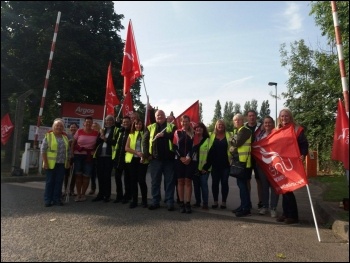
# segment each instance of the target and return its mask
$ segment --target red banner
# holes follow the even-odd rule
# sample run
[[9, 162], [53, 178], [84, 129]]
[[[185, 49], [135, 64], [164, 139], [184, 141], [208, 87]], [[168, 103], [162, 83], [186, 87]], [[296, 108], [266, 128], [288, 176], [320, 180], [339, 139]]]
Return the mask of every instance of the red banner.
[[133, 112], [134, 111], [133, 108], [132, 97], [130, 92], [128, 92], [124, 99], [122, 111], [123, 112], [123, 116], [130, 116]]
[[11, 136], [12, 133], [14, 129], [14, 126], [11, 121], [9, 114], [5, 114], [1, 120], [1, 142], [4, 146], [5, 145]]
[[141, 76], [141, 67], [140, 67], [138, 55], [135, 41], [133, 31], [131, 20], [130, 19], [127, 32], [127, 36], [125, 44], [123, 62], [122, 66], [121, 75], [124, 76], [124, 89], [123, 93], [125, 97], [128, 92], [130, 92], [131, 87], [135, 82], [137, 78]]
[[110, 63], [108, 68], [107, 81], [105, 99], [106, 115], [110, 115], [114, 116], [114, 107], [120, 103], [116, 94], [115, 88], [113, 83], [112, 74], [111, 63]]
[[191, 124], [193, 127], [200, 121], [199, 114], [199, 102], [198, 100], [193, 104], [175, 119], [174, 123], [178, 129], [181, 129], [181, 117], [184, 115], [190, 116]]
[[338, 161], [343, 162], [344, 168], [349, 171], [349, 119], [346, 113], [345, 108], [340, 99], [338, 101], [338, 105], [336, 122], [333, 142], [332, 155], [332, 159]]
[[300, 158], [300, 153], [293, 125], [289, 125], [273, 132], [265, 138], [252, 144], [252, 154], [255, 158], [258, 164], [262, 169], [273, 187], [278, 194], [283, 194], [290, 191], [293, 191], [302, 187], [308, 183], [303, 163]]

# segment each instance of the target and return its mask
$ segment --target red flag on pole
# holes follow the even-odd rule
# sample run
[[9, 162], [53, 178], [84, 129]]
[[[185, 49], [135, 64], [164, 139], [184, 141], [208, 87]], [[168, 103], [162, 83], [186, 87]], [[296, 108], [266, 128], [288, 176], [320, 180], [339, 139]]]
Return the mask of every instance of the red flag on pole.
[[190, 117], [191, 123], [193, 127], [200, 121], [199, 114], [199, 102], [198, 100], [193, 104], [175, 119], [174, 123], [178, 129], [181, 128], [181, 117], [184, 115], [186, 115]]
[[124, 89], [123, 93], [125, 97], [128, 92], [129, 92], [131, 87], [135, 82], [136, 79], [141, 76], [141, 67], [140, 67], [138, 55], [135, 41], [133, 32], [132, 23], [130, 19], [127, 32], [127, 36], [125, 44], [123, 61], [121, 75], [124, 76]]
[[10, 137], [14, 129], [14, 126], [11, 121], [9, 114], [7, 114], [9, 113], [5, 114], [1, 120], [1, 142], [4, 146], [6, 144]]
[[123, 106], [123, 110], [122, 108], [123, 114], [123, 116], [130, 116], [133, 112], [134, 111], [133, 108], [132, 97], [130, 92], [128, 92], [124, 99]]
[[349, 119], [346, 113], [345, 108], [340, 99], [339, 98], [338, 103], [336, 122], [333, 142], [332, 155], [332, 159], [338, 161], [343, 162], [344, 168], [349, 171]]
[[113, 82], [112, 76], [111, 61], [108, 68], [107, 81], [105, 98], [106, 114], [107, 115], [113, 115], [114, 117], [114, 107], [120, 103], [118, 98], [116, 94], [115, 88]]
[[287, 126], [275, 131], [265, 138], [252, 144], [252, 154], [255, 158], [258, 164], [262, 169], [266, 175], [269, 181], [275, 190], [277, 194], [283, 194], [289, 191], [293, 191], [302, 187], [308, 183], [303, 163], [300, 159], [300, 153], [294, 128], [291, 124]]

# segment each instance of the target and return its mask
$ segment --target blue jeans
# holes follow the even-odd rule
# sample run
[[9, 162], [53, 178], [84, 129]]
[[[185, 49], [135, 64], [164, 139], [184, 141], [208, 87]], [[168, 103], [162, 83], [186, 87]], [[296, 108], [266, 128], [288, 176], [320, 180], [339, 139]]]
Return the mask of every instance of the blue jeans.
[[165, 198], [168, 207], [174, 207], [175, 178], [174, 170], [175, 170], [174, 164], [175, 160], [164, 160], [152, 159], [149, 165], [151, 176], [151, 182], [152, 204], [155, 205], [159, 205], [161, 197], [161, 189], [162, 175], [164, 175], [165, 194]]
[[226, 167], [228, 168], [212, 168], [211, 174], [212, 176], [212, 191], [214, 202], [218, 202], [219, 188], [220, 181], [221, 183], [222, 202], [226, 202], [229, 190], [229, 186], [228, 183], [230, 167]]
[[199, 173], [199, 175], [194, 175], [193, 177], [194, 195], [195, 193], [196, 204], [201, 204], [203, 198], [203, 205], [208, 205], [208, 197], [209, 193], [208, 184], [209, 173], [203, 173], [205, 174]]
[[[237, 177], [237, 185], [240, 191], [241, 206], [240, 204], [240, 206], [242, 210], [250, 211], [250, 203], [251, 205], [250, 195], [248, 187], [247, 182], [249, 179], [249, 177], [247, 177], [243, 179], [238, 179]], [[246, 172], [249, 172], [247, 169], [246, 170]]]
[[267, 177], [260, 167], [258, 165], [257, 169], [262, 185], [262, 204], [264, 208], [267, 208], [276, 209], [278, 203], [279, 197], [279, 195], [275, 192], [267, 178]]
[[46, 177], [46, 181], [44, 195], [44, 200], [45, 204], [59, 204], [61, 201], [62, 189], [65, 172], [65, 168], [64, 164], [58, 164], [56, 163], [54, 168], [45, 170]]

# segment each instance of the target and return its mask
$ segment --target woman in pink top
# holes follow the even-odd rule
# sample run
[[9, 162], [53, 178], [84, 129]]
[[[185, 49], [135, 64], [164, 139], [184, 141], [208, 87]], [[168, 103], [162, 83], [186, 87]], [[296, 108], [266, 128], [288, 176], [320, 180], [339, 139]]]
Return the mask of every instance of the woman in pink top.
[[99, 132], [92, 129], [92, 124], [93, 122], [92, 117], [86, 117], [84, 123], [84, 128], [79, 129], [75, 134], [74, 139], [72, 145], [74, 156], [74, 168], [76, 176], [76, 180], [77, 196], [74, 201], [80, 202], [86, 200], [85, 194], [88, 187], [93, 170], [93, 156], [95, 148], [96, 142]]

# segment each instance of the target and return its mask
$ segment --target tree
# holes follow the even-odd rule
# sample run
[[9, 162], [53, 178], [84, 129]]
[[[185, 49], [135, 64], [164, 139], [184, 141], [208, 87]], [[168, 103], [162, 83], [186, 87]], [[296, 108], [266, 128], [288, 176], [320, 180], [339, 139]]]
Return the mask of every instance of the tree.
[[208, 127], [208, 131], [213, 131], [213, 130], [215, 126], [216, 121], [220, 119], [222, 119], [221, 106], [220, 102], [218, 99], [215, 106], [214, 115], [212, 121], [212, 122]]
[[199, 118], [200, 122], [203, 122], [203, 115], [202, 104], [203, 103], [199, 102]]
[[261, 106], [260, 111], [258, 115], [258, 119], [260, 120], [264, 118], [265, 116], [269, 116], [271, 111], [270, 112], [269, 105], [269, 101], [267, 100], [265, 101], [263, 101]]
[[241, 110], [241, 105], [239, 103], [235, 103], [237, 104], [234, 104], [233, 108], [234, 110], [233, 111], [233, 115], [240, 113], [242, 113]]
[[288, 68], [289, 76], [287, 83], [287, 92], [281, 94], [286, 100], [285, 104], [293, 113], [295, 120], [306, 128], [306, 132], [310, 145], [310, 150], [315, 150], [319, 151], [320, 169], [328, 169], [331, 163], [330, 156], [334, 126], [334, 115], [336, 108], [336, 100], [342, 95], [341, 90], [337, 87], [341, 86], [340, 79], [335, 77], [337, 69], [337, 57], [333, 54], [327, 54], [311, 50], [306, 46], [304, 40], [294, 42], [290, 46], [290, 51], [286, 50], [285, 45], [281, 45], [281, 65]]
[[[33, 89], [33, 94], [26, 102], [26, 109], [23, 128], [23, 137], [27, 137], [29, 125], [37, 124], [37, 120], [50, 51], [58, 11], [61, 11], [61, 15], [50, 75], [42, 117], [42, 125], [49, 126], [54, 118], [61, 116], [61, 103], [65, 101], [103, 105], [105, 96], [107, 70], [109, 62], [112, 61], [114, 87], [123, 87], [123, 79], [120, 73], [123, 56], [124, 42], [118, 33], [123, 27], [120, 20], [125, 16], [114, 13], [114, 1], [26, 1], [1, 1], [1, 56], [2, 60], [1, 77], [2, 112], [10, 112], [14, 117], [16, 98], [29, 89]], [[145, 107], [140, 101], [140, 81], [138, 80], [134, 85], [132, 90], [134, 107], [139, 111], [144, 111]], [[122, 100], [122, 88], [117, 90], [118, 97]]]
[[251, 108], [251, 102], [250, 101], [246, 101], [244, 105], [243, 116], [246, 116], [248, 112]]
[[233, 103], [231, 100], [230, 102], [226, 102], [225, 105], [224, 110], [223, 117], [226, 127], [227, 130], [233, 130], [233, 121], [232, 123], [233, 115]]

